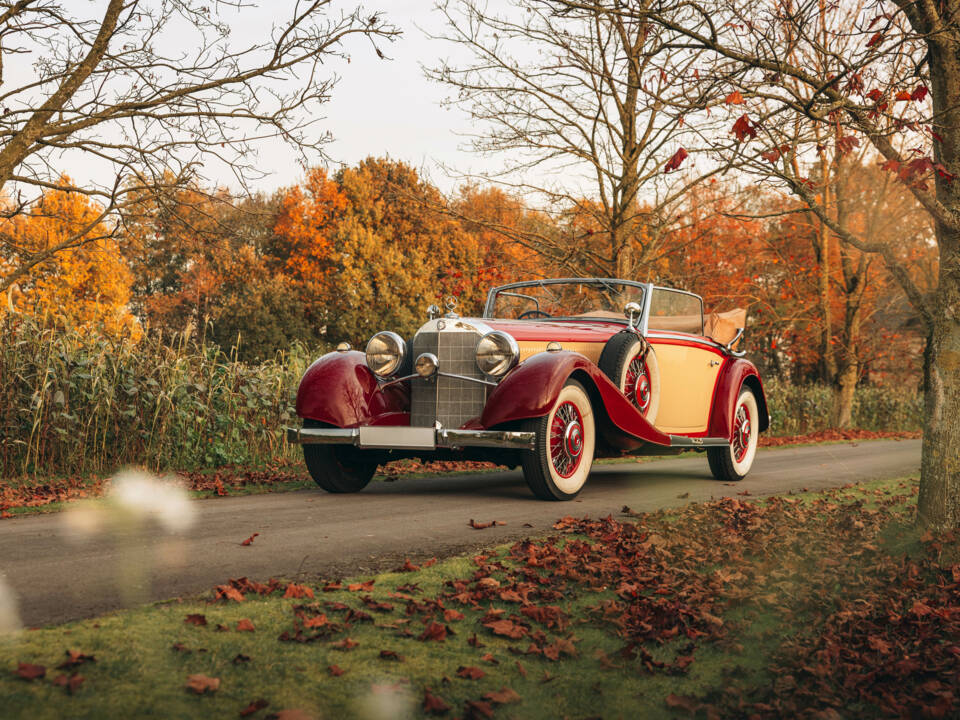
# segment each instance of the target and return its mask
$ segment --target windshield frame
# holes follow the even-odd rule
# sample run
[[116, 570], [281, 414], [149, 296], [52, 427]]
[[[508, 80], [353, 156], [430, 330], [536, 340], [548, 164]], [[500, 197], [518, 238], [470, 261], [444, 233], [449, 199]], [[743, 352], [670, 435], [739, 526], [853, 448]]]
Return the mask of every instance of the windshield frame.
[[[601, 285], [619, 284], [639, 288], [643, 291], [642, 302], [643, 311], [642, 316], [647, 316], [654, 286], [652, 283], [642, 283], [636, 281], [614, 278], [589, 277], [591, 278], [555, 278], [539, 280], [530, 280], [511, 283], [495, 287], [489, 290], [482, 318], [487, 319], [496, 319], [493, 313], [496, 296], [503, 291], [508, 292], [527, 287], [539, 287], [556, 284], [590, 284]], [[621, 319], [605, 318], [595, 318], [579, 316], [557, 316], [549, 319], [556, 320], [602, 320], [608, 322], [621, 322], [625, 324], [629, 321], [625, 317]]]

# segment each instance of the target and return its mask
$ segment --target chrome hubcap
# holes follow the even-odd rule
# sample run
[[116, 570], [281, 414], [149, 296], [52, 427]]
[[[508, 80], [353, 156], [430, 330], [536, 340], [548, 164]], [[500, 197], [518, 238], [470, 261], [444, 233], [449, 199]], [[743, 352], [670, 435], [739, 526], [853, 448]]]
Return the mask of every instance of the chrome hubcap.
[[651, 388], [648, 368], [642, 356], [638, 355], [631, 360], [626, 373], [624, 393], [627, 397], [644, 415], [649, 408], [651, 397]]
[[733, 437], [733, 454], [736, 462], [741, 462], [746, 455], [749, 448], [751, 433], [751, 421], [749, 412], [746, 405], [740, 405], [737, 410], [735, 421]]

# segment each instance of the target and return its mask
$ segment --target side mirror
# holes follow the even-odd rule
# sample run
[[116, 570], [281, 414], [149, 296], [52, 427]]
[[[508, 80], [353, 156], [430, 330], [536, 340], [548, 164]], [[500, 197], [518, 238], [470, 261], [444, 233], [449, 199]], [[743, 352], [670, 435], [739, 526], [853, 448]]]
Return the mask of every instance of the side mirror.
[[629, 321], [629, 327], [632, 331], [636, 327], [636, 323], [639, 319], [642, 309], [638, 303], [634, 302], [629, 302], [624, 307], [624, 313]]

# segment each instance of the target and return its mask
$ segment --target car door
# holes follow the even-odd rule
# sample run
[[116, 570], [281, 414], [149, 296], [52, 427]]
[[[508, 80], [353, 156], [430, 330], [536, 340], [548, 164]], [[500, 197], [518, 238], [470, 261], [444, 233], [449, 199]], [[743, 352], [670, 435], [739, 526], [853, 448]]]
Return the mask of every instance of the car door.
[[668, 434], [696, 435], [706, 433], [714, 391], [724, 359], [721, 353], [712, 349], [705, 343], [701, 343], [694, 338], [684, 339], [662, 336], [652, 333], [649, 338], [656, 354], [660, 377], [660, 401], [655, 423], [656, 428]]

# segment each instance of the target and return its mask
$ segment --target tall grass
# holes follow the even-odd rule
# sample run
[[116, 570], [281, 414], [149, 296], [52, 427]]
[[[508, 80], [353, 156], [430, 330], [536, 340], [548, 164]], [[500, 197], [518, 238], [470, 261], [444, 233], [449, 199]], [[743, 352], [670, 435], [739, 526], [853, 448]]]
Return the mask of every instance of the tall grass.
[[[259, 463], [293, 451], [285, 445], [280, 428], [295, 421], [293, 402], [297, 382], [310, 361], [319, 353], [297, 345], [273, 360], [254, 365], [243, 363], [202, 338], [181, 337], [170, 346], [150, 335], [137, 342], [111, 339], [95, 333], [45, 330], [24, 316], [0, 317], [0, 477], [76, 475], [107, 472], [126, 464], [144, 465], [157, 470], [214, 468], [227, 464]], [[798, 435], [829, 429], [833, 392], [825, 386], [796, 386], [769, 380], [765, 383], [771, 415], [771, 434]], [[872, 430], [915, 430], [922, 423], [922, 399], [913, 388], [866, 387], [858, 390], [854, 406], [854, 427]]]
[[69, 475], [108, 471], [125, 464], [140, 464], [157, 469], [189, 469], [262, 461], [285, 451], [279, 427], [294, 420], [293, 391], [312, 355], [299, 346], [269, 362], [253, 366], [238, 362], [210, 343], [181, 336], [171, 347], [149, 335], [136, 343], [85, 332], [67, 332], [43, 329], [24, 316], [5, 316], [0, 323], [0, 478], [24, 475]]

